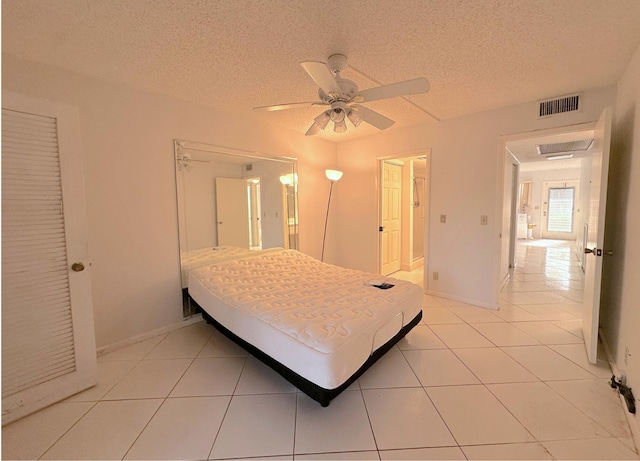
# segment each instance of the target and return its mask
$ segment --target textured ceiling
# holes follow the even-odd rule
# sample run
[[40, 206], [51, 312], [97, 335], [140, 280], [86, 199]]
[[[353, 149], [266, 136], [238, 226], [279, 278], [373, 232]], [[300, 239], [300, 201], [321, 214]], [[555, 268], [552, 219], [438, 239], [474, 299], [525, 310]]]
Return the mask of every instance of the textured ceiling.
[[[324, 61], [333, 53], [346, 54], [350, 66], [341, 76], [354, 80], [361, 89], [424, 76], [431, 82], [431, 91], [423, 95], [367, 103], [367, 106], [397, 121], [393, 128], [444, 119], [616, 83], [640, 41], [640, 0], [628, 0], [266, 0], [2, 0], [2, 47], [4, 52], [112, 81], [214, 107], [218, 110], [256, 118], [304, 133], [321, 109], [303, 108], [278, 112], [254, 113], [252, 107], [317, 99], [317, 87], [298, 63], [309, 60]], [[339, 136], [327, 130], [320, 135], [335, 142], [373, 133], [378, 130], [364, 124]]]

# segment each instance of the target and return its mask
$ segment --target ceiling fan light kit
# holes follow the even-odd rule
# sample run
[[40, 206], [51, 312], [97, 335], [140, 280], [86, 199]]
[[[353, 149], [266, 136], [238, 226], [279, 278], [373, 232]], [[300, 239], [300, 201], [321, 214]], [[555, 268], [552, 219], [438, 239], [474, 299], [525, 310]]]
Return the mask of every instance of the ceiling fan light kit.
[[347, 131], [345, 117], [357, 128], [363, 121], [381, 130], [388, 128], [393, 125], [394, 121], [379, 113], [358, 104], [364, 102], [423, 93], [429, 91], [429, 81], [423, 77], [376, 87], [360, 91], [355, 82], [341, 77], [339, 73], [347, 67], [347, 57], [338, 53], [328, 57], [327, 63], [312, 61], [302, 62], [301, 65], [319, 87], [318, 94], [320, 101], [312, 102], [293, 103], [256, 107], [255, 111], [272, 111], [319, 105], [331, 106], [315, 118], [305, 135], [314, 135], [325, 129], [331, 120], [334, 124], [334, 132], [343, 133]]

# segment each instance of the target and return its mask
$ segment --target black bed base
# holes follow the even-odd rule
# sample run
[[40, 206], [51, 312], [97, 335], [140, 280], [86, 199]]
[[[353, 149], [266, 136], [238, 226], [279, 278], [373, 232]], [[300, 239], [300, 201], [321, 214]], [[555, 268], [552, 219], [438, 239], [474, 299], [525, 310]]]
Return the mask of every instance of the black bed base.
[[199, 310], [206, 321], [213, 326], [230, 339], [277, 372], [287, 380], [311, 398], [319, 403], [324, 407], [328, 406], [331, 400], [337, 396], [347, 388], [380, 358], [408, 333], [411, 329], [419, 323], [422, 317], [422, 310], [414, 318], [386, 343], [373, 352], [367, 360], [345, 383], [334, 389], [326, 389], [319, 386], [301, 376], [241, 338], [236, 335], [218, 322], [203, 309], [191, 298], [191, 302], [198, 306]]

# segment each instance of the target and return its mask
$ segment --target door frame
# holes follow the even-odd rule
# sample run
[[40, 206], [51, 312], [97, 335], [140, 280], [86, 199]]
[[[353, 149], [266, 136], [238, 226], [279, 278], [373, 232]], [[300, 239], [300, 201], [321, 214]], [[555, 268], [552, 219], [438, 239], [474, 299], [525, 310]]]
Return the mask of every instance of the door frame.
[[[431, 190], [431, 148], [423, 149], [377, 157], [376, 193], [377, 207], [377, 219], [378, 227], [382, 225], [383, 165], [385, 161], [417, 159], [424, 156], [426, 163], [425, 185], [422, 198], [425, 207], [423, 227], [424, 231], [423, 239], [424, 257], [424, 271], [423, 290], [426, 292], [428, 288], [429, 246], [430, 202]], [[382, 260], [382, 236], [378, 228], [377, 234], [378, 235], [376, 253], [376, 273], [381, 274]]]
[[[508, 143], [514, 141], [519, 141], [531, 138], [546, 136], [550, 136], [579, 131], [593, 130], [596, 126], [596, 122], [588, 122], [577, 124], [569, 125], [547, 129], [535, 130], [509, 135], [500, 136], [499, 139], [497, 155], [497, 176], [498, 180], [496, 186], [496, 216], [502, 217], [502, 227], [494, 244], [494, 285], [491, 303], [497, 307], [499, 304], [499, 296], [502, 288], [509, 278], [509, 274], [505, 279], [502, 275], [504, 268], [502, 262], [509, 260], [509, 255], [503, 254], [504, 250], [509, 251], [508, 246], [502, 244], [504, 238], [517, 230], [512, 228], [513, 225], [511, 220], [505, 220], [504, 217], [507, 212], [506, 206], [511, 206], [511, 200], [508, 205], [504, 205], [505, 193], [505, 186], [504, 181], [506, 168], [511, 168], [511, 160], [507, 161], [505, 152], [509, 152], [507, 148]], [[512, 190], [509, 184], [508, 190]]]
[[518, 221], [518, 210], [517, 210], [519, 186], [519, 175], [520, 163], [514, 158], [512, 163], [511, 193], [511, 211], [510, 222], [511, 228], [509, 234], [509, 268], [511, 269], [516, 267], [516, 236]]

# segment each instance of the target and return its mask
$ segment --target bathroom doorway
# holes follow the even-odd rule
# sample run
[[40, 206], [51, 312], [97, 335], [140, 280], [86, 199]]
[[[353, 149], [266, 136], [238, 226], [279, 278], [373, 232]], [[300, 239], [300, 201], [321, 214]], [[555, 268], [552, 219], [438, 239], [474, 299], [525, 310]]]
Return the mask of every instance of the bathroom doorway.
[[[415, 155], [381, 159], [379, 163], [380, 194], [379, 199], [379, 272], [384, 275], [391, 275], [422, 282], [425, 262], [427, 258], [427, 250], [429, 179], [428, 154], [422, 153]], [[390, 171], [399, 172], [394, 179], [390, 177]]]

